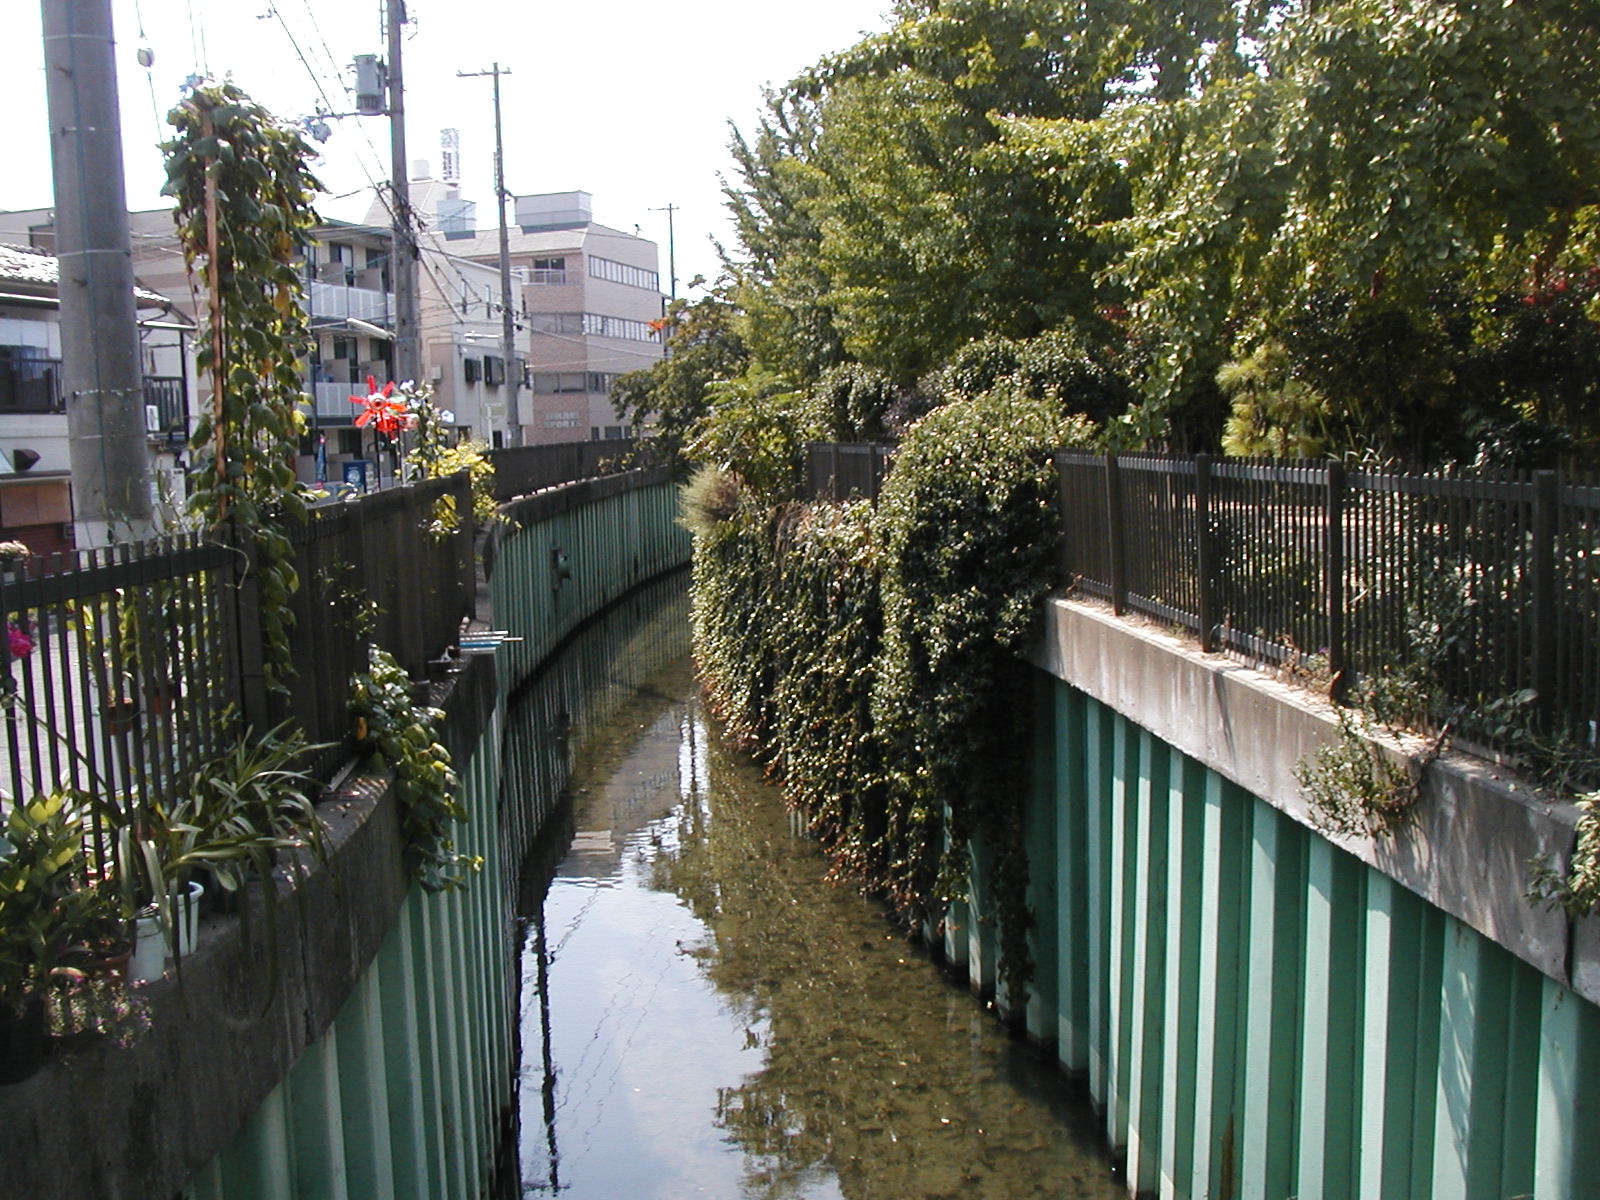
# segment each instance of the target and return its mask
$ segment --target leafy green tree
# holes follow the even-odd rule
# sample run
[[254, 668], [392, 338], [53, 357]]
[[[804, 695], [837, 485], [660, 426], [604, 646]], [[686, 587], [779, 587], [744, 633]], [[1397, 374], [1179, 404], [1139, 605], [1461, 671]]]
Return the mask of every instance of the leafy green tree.
[[893, 412], [903, 401], [901, 389], [897, 388], [885, 373], [857, 364], [844, 364], [827, 370], [809, 392], [817, 439], [840, 442], [880, 441], [889, 435], [888, 423]]
[[692, 428], [685, 452], [692, 461], [735, 474], [758, 502], [772, 505], [789, 498], [798, 482], [804, 443], [820, 436], [802, 392], [789, 379], [754, 365], [738, 377], [714, 382], [707, 389], [708, 407]]
[[[1593, 262], [1600, 245], [1600, 114], [1588, 100], [1600, 84], [1600, 16], [1580, 0], [1331, 0], [1296, 5], [1256, 38], [1247, 70], [1200, 73], [1187, 91], [1153, 88], [1094, 120], [1013, 121], [1008, 130], [1015, 154], [1079, 178], [1083, 200], [1062, 222], [1071, 230], [1096, 220], [1107, 195], [1127, 195], [1127, 212], [1096, 226], [1114, 256], [1102, 279], [1127, 289], [1135, 323], [1160, 335], [1152, 358], [1143, 431], [1158, 434], [1183, 402], [1230, 357], [1243, 361], [1274, 338], [1316, 297], [1338, 296], [1353, 328], [1429, 330], [1440, 287], [1458, 287], [1475, 305], [1479, 340], [1496, 338], [1493, 298], [1522, 291], [1539, 294], [1555, 276]], [[1424, 426], [1378, 432], [1377, 442], [1421, 442], [1431, 406], [1413, 404]]]
[[[1106, 249], [1062, 217], [1081, 196], [1080, 180], [1050, 167], [1019, 169], [1017, 155], [1001, 145], [1001, 120], [1023, 118], [1085, 122], [1142, 89], [1183, 91], [1196, 75], [1235, 61], [1240, 27], [1232, 4], [1220, 0], [1096, 1], [1071, 5], [1041, 0], [949, 0], [897, 4], [890, 28], [823, 62], [768, 98], [767, 113], [753, 138], [733, 141], [739, 181], [726, 190], [743, 251], [731, 261], [756, 358], [805, 381], [848, 356], [905, 385], [946, 361], [963, 343], [990, 334], [1023, 339], [1063, 325], [1095, 325], [1105, 298]], [[1112, 213], [1122, 201], [1116, 187], [1095, 192]]]
[[692, 428], [708, 411], [711, 385], [740, 375], [748, 362], [748, 351], [736, 327], [736, 307], [721, 292], [711, 292], [696, 300], [674, 300], [669, 306], [663, 327], [666, 337], [666, 357], [648, 368], [623, 375], [612, 388], [612, 401], [620, 421], [639, 429], [648, 428], [670, 456], [678, 453]]

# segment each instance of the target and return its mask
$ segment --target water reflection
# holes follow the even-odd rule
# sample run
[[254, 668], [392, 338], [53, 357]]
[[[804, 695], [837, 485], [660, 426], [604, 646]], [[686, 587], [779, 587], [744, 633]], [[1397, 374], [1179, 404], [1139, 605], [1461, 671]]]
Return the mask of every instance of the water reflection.
[[687, 654], [688, 636], [687, 572], [677, 572], [635, 591], [576, 632], [562, 649], [509, 698], [502, 779], [502, 836], [505, 862], [525, 862], [569, 779], [579, 747], [587, 743], [593, 730], [608, 726], [621, 706], [639, 698], [644, 679]]
[[524, 1195], [587, 1197], [905, 1198], [910, 1197], [1119, 1197], [1090, 1115], [1064, 1086], [853, 892], [824, 882], [824, 863], [756, 773], [709, 737], [683, 660], [634, 687], [578, 751], [565, 826], [544, 849], [547, 866], [524, 879], [528, 927], [523, 949], [522, 1177]]

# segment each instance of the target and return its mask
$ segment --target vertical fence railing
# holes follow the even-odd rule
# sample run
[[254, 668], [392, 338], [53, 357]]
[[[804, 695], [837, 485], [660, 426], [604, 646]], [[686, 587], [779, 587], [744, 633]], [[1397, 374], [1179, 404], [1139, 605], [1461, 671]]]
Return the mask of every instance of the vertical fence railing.
[[13, 802], [60, 786], [96, 795], [103, 801], [92, 810], [94, 853], [102, 863], [110, 850], [102, 818], [115, 810], [131, 818], [147, 791], [170, 788], [217, 748], [225, 729], [224, 712], [238, 686], [238, 660], [229, 640], [231, 590], [237, 574], [236, 555], [226, 547], [185, 534], [110, 549], [23, 558], [0, 570], [0, 607], [7, 629], [0, 647], [0, 701], [4, 740], [0, 787]]
[[884, 482], [892, 466], [895, 448], [891, 445], [875, 443], [818, 443], [806, 444], [805, 495], [810, 499], [840, 502], [854, 498], [877, 502]]
[[497, 500], [504, 502], [564, 483], [609, 473], [622, 469], [618, 464], [628, 462], [637, 443], [631, 440], [591, 440], [498, 449], [489, 452], [488, 457], [495, 470], [495, 494]]
[[1324, 674], [1334, 698], [1344, 700], [1357, 685], [1420, 670], [1439, 710], [1428, 715], [1480, 744], [1496, 745], [1507, 711], [1517, 710], [1525, 726], [1594, 746], [1600, 743], [1600, 487], [1547, 472], [1521, 476], [1345, 468], [1344, 464], [1106, 455], [1064, 450], [1057, 455], [1063, 533], [1060, 556], [1064, 577], [1084, 593], [1110, 600], [1116, 612], [1133, 611], [1193, 632], [1204, 646], [1260, 663]]
[[347, 735], [349, 675], [365, 668], [369, 639], [390, 650], [415, 678], [455, 640], [475, 594], [471, 485], [465, 473], [315, 509], [290, 538], [301, 587], [292, 599], [291, 674], [278, 692], [267, 687], [254, 540], [246, 531], [215, 539], [188, 533], [100, 550], [22, 558], [0, 567], [0, 610], [6, 633], [0, 648], [0, 808], [64, 786], [98, 796], [90, 857], [101, 867], [110, 861], [110, 836], [99, 818], [130, 819], [154, 796], [170, 795], [248, 725], [260, 731], [290, 718], [314, 741], [336, 744], [315, 768], [327, 768]]

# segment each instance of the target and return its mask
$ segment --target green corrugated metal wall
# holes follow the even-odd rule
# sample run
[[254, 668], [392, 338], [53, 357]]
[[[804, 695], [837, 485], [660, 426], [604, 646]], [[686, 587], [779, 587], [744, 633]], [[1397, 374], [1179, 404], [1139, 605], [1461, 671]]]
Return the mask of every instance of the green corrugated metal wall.
[[185, 1189], [189, 1200], [363, 1200], [379, 1197], [443, 1200], [484, 1196], [491, 1186], [503, 1115], [514, 1098], [508, 899], [517, 867], [504, 848], [527, 839], [502, 838], [502, 824], [532, 825], [499, 811], [504, 697], [583, 621], [645, 581], [688, 561], [689, 537], [678, 525], [675, 485], [614, 480], [607, 485], [620, 490], [511, 530], [501, 539], [491, 590], [495, 624], [521, 638], [495, 652], [502, 702], [467, 761], [459, 764], [470, 821], [455, 832], [460, 850], [484, 857], [484, 869], [461, 891], [431, 895], [414, 886], [376, 960], [325, 1035], [311, 1046], [238, 1137]]
[[[1039, 980], [1023, 1014], [1033, 1036], [1055, 1044], [1063, 1067], [1086, 1076], [1113, 1148], [1126, 1156], [1129, 1191], [1165, 1197], [1253, 1200], [1492, 1200], [1513, 1197], [1578, 1200], [1600, 1192], [1600, 1010], [1476, 932], [1080, 691], [1038, 673], [1028, 827]], [[981, 870], [970, 909], [985, 911]], [[986, 932], [967, 937], [969, 947], [993, 942]]]
[[497, 824], [501, 717], [498, 711], [462, 768], [462, 797], [471, 819], [456, 831], [459, 849], [484, 857], [484, 868], [461, 890], [431, 895], [414, 886], [375, 961], [324, 1036], [312, 1044], [239, 1135], [185, 1190], [190, 1200], [365, 1200], [370, 1197], [465, 1198], [486, 1195], [492, 1180], [502, 1118], [513, 1098], [509, 960]]
[[525, 524], [501, 539], [490, 588], [496, 626], [524, 640], [506, 644], [497, 660], [504, 694], [515, 688], [578, 624], [639, 584], [689, 561], [690, 535], [678, 525], [677, 485], [662, 481], [620, 492]]

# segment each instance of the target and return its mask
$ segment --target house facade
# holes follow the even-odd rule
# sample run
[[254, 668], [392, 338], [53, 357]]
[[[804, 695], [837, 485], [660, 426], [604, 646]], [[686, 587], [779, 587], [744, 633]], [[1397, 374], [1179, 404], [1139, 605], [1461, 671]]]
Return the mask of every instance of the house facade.
[[[53, 553], [73, 546], [70, 449], [66, 398], [62, 386], [62, 347], [59, 316], [57, 259], [32, 246], [0, 244], [0, 540], [21, 541], [36, 553]], [[172, 300], [148, 288], [137, 285], [135, 295], [144, 382], [144, 421], [159, 496], [184, 496], [182, 475], [189, 424], [191, 380], [188, 345], [195, 324]]]

